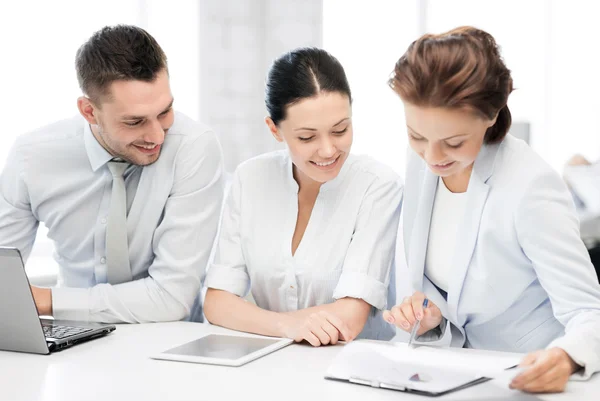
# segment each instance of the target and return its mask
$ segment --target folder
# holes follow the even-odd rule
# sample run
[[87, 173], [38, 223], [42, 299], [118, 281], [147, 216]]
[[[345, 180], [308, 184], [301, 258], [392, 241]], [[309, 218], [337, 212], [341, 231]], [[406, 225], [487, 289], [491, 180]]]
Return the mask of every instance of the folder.
[[485, 382], [497, 376], [505, 374], [506, 370], [516, 366], [523, 355], [492, 352], [479, 352], [472, 350], [421, 346], [409, 347], [406, 343], [365, 340], [358, 340], [345, 345], [329, 367], [325, 375], [326, 379], [342, 381], [379, 388], [402, 391], [431, 396], [439, 396]]

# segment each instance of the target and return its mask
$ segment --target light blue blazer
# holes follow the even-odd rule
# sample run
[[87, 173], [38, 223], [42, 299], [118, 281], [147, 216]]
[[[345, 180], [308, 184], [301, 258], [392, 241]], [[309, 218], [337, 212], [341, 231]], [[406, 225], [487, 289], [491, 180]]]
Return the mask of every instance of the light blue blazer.
[[572, 199], [560, 176], [522, 141], [509, 135], [499, 144], [483, 146], [475, 162], [467, 192], [467, 204], [458, 234], [454, 254], [446, 255], [453, 260], [454, 270], [446, 297], [424, 274], [430, 224], [438, 180], [418, 155], [410, 150], [406, 175], [403, 229], [405, 255], [413, 290], [423, 291], [441, 310], [445, 319], [442, 334], [432, 331], [417, 339], [432, 344], [498, 350], [512, 352], [527, 352], [551, 346], [560, 346], [577, 362], [585, 367], [584, 377], [600, 369], [600, 286], [585, 247], [579, 236], [579, 226]]

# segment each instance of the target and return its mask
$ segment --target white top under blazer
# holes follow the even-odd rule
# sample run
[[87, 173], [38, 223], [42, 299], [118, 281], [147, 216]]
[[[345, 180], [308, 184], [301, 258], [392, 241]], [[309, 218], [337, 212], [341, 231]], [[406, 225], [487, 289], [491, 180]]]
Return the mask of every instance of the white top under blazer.
[[381, 318], [381, 311], [395, 301], [394, 277], [392, 268], [394, 248], [401, 207], [403, 185], [400, 179], [391, 169], [368, 157], [349, 155], [336, 178], [322, 185], [303, 237], [294, 255], [291, 250], [298, 212], [298, 185], [293, 176], [292, 164], [287, 150], [269, 153], [252, 159], [239, 166], [234, 175], [232, 186], [224, 210], [214, 260], [209, 267], [205, 286], [230, 292], [243, 298], [250, 290], [257, 306], [270, 311], [287, 312], [329, 303], [344, 297], [361, 298], [373, 307], [360, 338], [389, 339], [394, 336], [394, 329]]
[[452, 276], [453, 264], [452, 257], [456, 244], [460, 240], [457, 236], [463, 218], [467, 197], [467, 193], [452, 193], [446, 186], [440, 177], [433, 208], [425, 266], [425, 275], [439, 288], [448, 292], [449, 281]]

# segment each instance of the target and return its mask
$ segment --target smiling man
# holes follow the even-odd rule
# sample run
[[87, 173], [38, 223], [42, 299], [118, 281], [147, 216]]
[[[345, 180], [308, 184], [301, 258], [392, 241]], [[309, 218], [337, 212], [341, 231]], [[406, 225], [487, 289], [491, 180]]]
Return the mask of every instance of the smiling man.
[[80, 116], [55, 123], [19, 137], [12, 149], [0, 180], [0, 245], [18, 248], [26, 261], [32, 249], [39, 223], [45, 224], [55, 245], [54, 257], [60, 267], [57, 288], [31, 288], [39, 313], [62, 319], [109, 322], [144, 322], [178, 320], [187, 315], [199, 288], [217, 228], [223, 193], [222, 152], [216, 136], [210, 129], [173, 110], [174, 99], [170, 89], [166, 56], [154, 38], [138, 27], [120, 25], [99, 30], [78, 50], [76, 58], [77, 75], [83, 94], [77, 101]]

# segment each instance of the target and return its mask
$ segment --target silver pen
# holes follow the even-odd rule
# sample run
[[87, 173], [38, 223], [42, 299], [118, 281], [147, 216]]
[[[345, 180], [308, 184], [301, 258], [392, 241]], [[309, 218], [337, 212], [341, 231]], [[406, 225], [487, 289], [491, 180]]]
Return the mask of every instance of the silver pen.
[[[420, 327], [421, 319], [417, 319], [417, 320], [411, 331], [410, 336], [408, 343], [409, 348], [410, 347], [415, 339], [417, 333]], [[423, 302], [423, 309], [426, 309], [428, 305], [428, 300], [426, 297]]]

